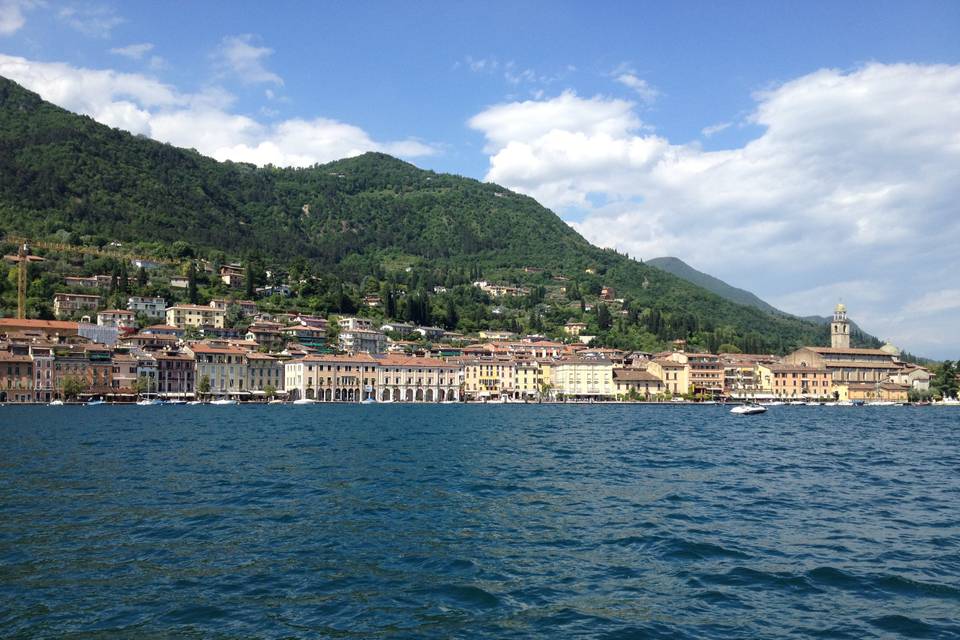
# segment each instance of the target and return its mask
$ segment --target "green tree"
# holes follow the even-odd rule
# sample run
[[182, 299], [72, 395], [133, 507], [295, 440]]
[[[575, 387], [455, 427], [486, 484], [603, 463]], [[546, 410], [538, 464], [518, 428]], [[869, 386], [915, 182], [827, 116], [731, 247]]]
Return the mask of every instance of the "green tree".
[[190, 304], [198, 304], [197, 277], [196, 269], [195, 265], [191, 262], [188, 273], [187, 297]]
[[607, 330], [611, 328], [612, 324], [612, 318], [609, 309], [605, 303], [600, 303], [597, 307], [597, 324], [601, 330]]
[[264, 392], [267, 398], [271, 399], [275, 397], [277, 390], [275, 386], [271, 384], [269, 384], [264, 387]]
[[447, 329], [452, 331], [456, 328], [459, 321], [459, 317], [455, 303], [452, 297], [448, 297], [445, 304], [444, 322]]
[[931, 382], [932, 389], [943, 398], [956, 398], [958, 393], [958, 383], [957, 379], [958, 371], [958, 363], [946, 359], [940, 366], [936, 368], [934, 376]]
[[141, 266], [138, 270], [137, 281], [138, 287], [142, 289], [144, 287], [148, 284], [148, 276], [147, 272], [145, 268]]
[[76, 398], [87, 389], [87, 382], [78, 376], [68, 376], [64, 378], [62, 385], [62, 390], [63, 396], [67, 399], [74, 399]]
[[197, 389], [199, 393], [203, 396], [209, 394], [211, 389], [211, 383], [210, 379], [208, 375], [203, 375], [200, 379], [197, 385]]

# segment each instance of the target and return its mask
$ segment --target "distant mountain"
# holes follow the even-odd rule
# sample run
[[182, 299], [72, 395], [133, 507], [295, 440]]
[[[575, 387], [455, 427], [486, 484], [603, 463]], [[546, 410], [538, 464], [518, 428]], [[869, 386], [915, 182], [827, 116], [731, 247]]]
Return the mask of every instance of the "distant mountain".
[[662, 257], [645, 261], [645, 263], [674, 275], [714, 293], [735, 303], [756, 308], [771, 314], [788, 315], [767, 303], [751, 292], [732, 286], [721, 280], [710, 275], [695, 269], [678, 258], [674, 257]]
[[[733, 286], [717, 278], [696, 269], [675, 257], [662, 257], [644, 261], [648, 265], [653, 266], [701, 287], [735, 303], [756, 308], [771, 314], [787, 317], [798, 317], [780, 310], [774, 307], [751, 292]], [[853, 342], [860, 346], [881, 346], [883, 341], [863, 331], [855, 322], [851, 321], [851, 330], [853, 338]], [[832, 316], [809, 315], [798, 318], [822, 325], [828, 325], [832, 320]]]

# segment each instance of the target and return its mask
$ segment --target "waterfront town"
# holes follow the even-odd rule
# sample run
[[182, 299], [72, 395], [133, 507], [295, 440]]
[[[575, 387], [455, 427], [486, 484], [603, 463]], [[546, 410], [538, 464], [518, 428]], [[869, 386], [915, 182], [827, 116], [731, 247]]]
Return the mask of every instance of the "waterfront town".
[[[490, 330], [468, 336], [436, 327], [397, 322], [379, 322], [358, 314], [326, 317], [262, 311], [254, 300], [215, 298], [207, 304], [171, 304], [159, 297], [128, 296], [125, 308], [103, 308], [102, 294], [63, 292], [51, 301], [57, 320], [0, 318], [0, 403], [44, 403], [66, 401], [134, 402], [149, 397], [156, 401], [323, 402], [512, 402], [707, 401], [728, 400], [905, 403], [912, 391], [926, 393], [930, 387], [931, 371], [900, 359], [900, 352], [889, 343], [878, 349], [850, 348], [850, 322], [844, 305], [837, 305], [833, 316], [830, 347], [805, 346], [789, 354], [699, 353], [678, 339], [671, 350], [653, 353], [592, 347], [583, 322], [568, 322], [562, 340]], [[67, 277], [71, 289], [104, 287], [110, 276]], [[474, 284], [494, 296], [520, 295], [509, 287], [481, 281]], [[221, 275], [225, 283], [243, 276], [227, 268]], [[228, 327], [227, 314], [241, 314], [243, 323]]]

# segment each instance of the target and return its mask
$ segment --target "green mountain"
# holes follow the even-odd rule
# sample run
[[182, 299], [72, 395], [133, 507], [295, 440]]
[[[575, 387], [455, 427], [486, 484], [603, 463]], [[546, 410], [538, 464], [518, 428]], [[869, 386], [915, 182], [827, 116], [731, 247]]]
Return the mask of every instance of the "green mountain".
[[[823, 344], [828, 338], [823, 326], [733, 301], [667, 272], [591, 245], [558, 217], [532, 199], [491, 183], [424, 170], [377, 152], [304, 169], [265, 167], [213, 160], [200, 154], [105, 126], [50, 104], [13, 82], [0, 78], [0, 232], [42, 241], [100, 247], [115, 241], [143, 255], [182, 261], [195, 257], [260, 265], [262, 272], [295, 274], [298, 295], [289, 304], [320, 312], [349, 309], [364, 293], [394, 287], [407, 317], [436, 322], [467, 331], [486, 325], [555, 332], [570, 318], [586, 320], [605, 344], [651, 349], [679, 337], [708, 348], [728, 344], [747, 350], [785, 351], [802, 344]], [[469, 282], [478, 278], [532, 287], [532, 294], [494, 314], [489, 301], [477, 299]], [[600, 304], [597, 298], [603, 285], [612, 287], [625, 302], [619, 315], [619, 303]], [[38, 300], [50, 290], [52, 276], [40, 284]], [[439, 283], [452, 290], [436, 296], [432, 292]], [[9, 313], [9, 288], [2, 301]]]
[[761, 299], [751, 292], [732, 286], [721, 280], [710, 275], [695, 269], [676, 257], [661, 257], [645, 261], [647, 264], [667, 272], [703, 288], [735, 303], [756, 308], [771, 314], [787, 315]]
[[[726, 299], [736, 303], [756, 308], [771, 314], [789, 317], [795, 317], [772, 306], [751, 292], [738, 288], [710, 275], [695, 269], [678, 258], [674, 257], [662, 257], [645, 261], [647, 264], [663, 270], [714, 293]], [[856, 323], [851, 321], [851, 329], [854, 342], [860, 346], [879, 347], [883, 343], [879, 339], [863, 331]], [[801, 317], [801, 319], [823, 325], [830, 325], [833, 316], [810, 315]]]

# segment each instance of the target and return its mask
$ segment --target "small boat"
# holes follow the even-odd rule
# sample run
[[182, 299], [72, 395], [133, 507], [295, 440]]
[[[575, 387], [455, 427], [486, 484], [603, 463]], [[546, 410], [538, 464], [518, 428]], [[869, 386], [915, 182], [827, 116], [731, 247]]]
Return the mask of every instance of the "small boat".
[[835, 406], [841, 406], [848, 407], [855, 406], [854, 402], [848, 400], [846, 401], [838, 401]]
[[281, 399], [273, 399], [267, 402], [267, 404], [275, 405], [276, 404], [284, 404], [287, 402]]
[[220, 406], [233, 405], [238, 405], [238, 401], [235, 399], [217, 399], [219, 400], [214, 400], [209, 403], [212, 405]]
[[767, 407], [778, 406], [783, 406], [784, 404], [783, 402], [779, 401], [773, 401], [771, 402], [767, 402], [766, 405]]
[[189, 401], [185, 404], [190, 405], [198, 405], [205, 404], [203, 401], [199, 400], [191, 400], [193, 401]]
[[314, 399], [306, 398], [299, 398], [301, 399], [294, 400], [292, 404], [295, 405], [305, 405], [316, 404], [318, 401]]
[[98, 400], [90, 400], [86, 402], [86, 406], [97, 406], [106, 404], [105, 400], [100, 399], [96, 399]]
[[369, 398], [362, 399], [361, 404], [375, 404], [378, 402], [372, 398], [367, 397]]
[[55, 399], [48, 403], [48, 406], [63, 406], [64, 404], [63, 400]]
[[186, 405], [187, 401], [180, 399], [172, 399], [164, 401], [164, 404], [171, 405]]
[[759, 404], [751, 403], [734, 406], [730, 411], [730, 413], [738, 415], [751, 415], [764, 413], [768, 410]]
[[136, 404], [139, 406], [158, 406], [164, 404], [161, 400], [155, 398], [151, 399], [145, 399], [139, 400]]

